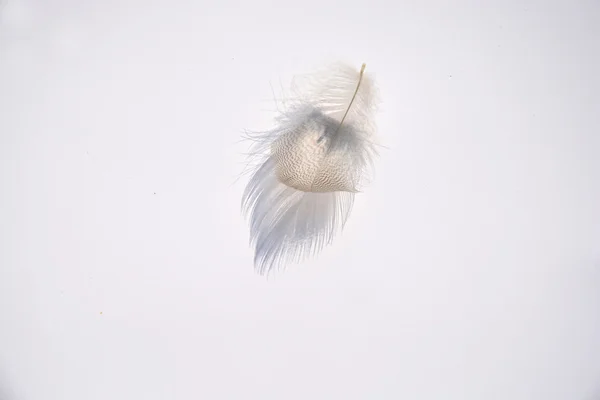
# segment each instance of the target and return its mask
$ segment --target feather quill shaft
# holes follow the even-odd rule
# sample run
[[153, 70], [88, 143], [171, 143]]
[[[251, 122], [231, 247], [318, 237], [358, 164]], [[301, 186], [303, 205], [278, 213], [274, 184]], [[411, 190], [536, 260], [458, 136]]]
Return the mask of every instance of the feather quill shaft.
[[376, 110], [376, 93], [372, 80], [365, 73], [365, 63], [359, 71], [344, 64], [338, 64], [325, 71], [303, 77], [294, 88], [297, 95], [287, 102], [276, 118], [276, 127], [270, 131], [249, 133], [247, 137], [253, 141], [249, 160], [254, 169], [242, 196], [242, 211], [249, 220], [251, 245], [255, 251], [254, 265], [258, 273], [264, 274], [316, 255], [342, 231], [353, 207], [354, 196], [367, 181], [373, 166], [373, 160], [376, 155], [374, 114]]

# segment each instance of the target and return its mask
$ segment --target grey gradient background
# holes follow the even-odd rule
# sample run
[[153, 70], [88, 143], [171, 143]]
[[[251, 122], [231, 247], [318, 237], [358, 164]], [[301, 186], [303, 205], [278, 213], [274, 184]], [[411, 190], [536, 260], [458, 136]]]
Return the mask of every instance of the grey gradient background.
[[[596, 1], [302, 1], [148, 1], [2, 0], [0, 7], [0, 391], [1, 400], [176, 399], [419, 399], [600, 400], [600, 4]], [[237, 143], [243, 129], [268, 129], [275, 107], [271, 88], [285, 87], [290, 78], [337, 59], [368, 67], [380, 88], [382, 103], [378, 121], [382, 151], [374, 184], [358, 198], [346, 231], [318, 258], [267, 280], [253, 273], [247, 228], [239, 212], [243, 143]]]

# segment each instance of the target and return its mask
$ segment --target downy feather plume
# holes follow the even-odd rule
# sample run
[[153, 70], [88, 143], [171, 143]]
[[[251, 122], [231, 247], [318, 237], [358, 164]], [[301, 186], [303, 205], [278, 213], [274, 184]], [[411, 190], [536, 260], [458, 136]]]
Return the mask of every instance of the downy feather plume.
[[343, 64], [337, 64], [326, 70], [304, 77], [295, 89], [296, 96], [287, 100], [276, 118], [276, 128], [265, 132], [256, 132], [246, 134], [253, 142], [250, 154], [251, 176], [243, 194], [242, 211], [249, 220], [251, 245], [255, 249], [254, 265], [258, 273], [263, 274], [318, 254], [343, 228], [351, 212], [355, 195], [367, 181], [373, 166], [373, 160], [376, 154], [374, 117], [376, 106], [376, 92], [372, 81], [365, 72], [365, 63], [360, 70]]

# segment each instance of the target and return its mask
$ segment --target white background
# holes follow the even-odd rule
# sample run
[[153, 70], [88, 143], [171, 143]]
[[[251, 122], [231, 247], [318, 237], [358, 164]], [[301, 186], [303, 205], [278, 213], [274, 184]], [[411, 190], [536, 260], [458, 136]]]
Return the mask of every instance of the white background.
[[[378, 0], [234, 1], [160, 1], [2, 0], [0, 7], [0, 391], [1, 400], [238, 399], [421, 399], [600, 400], [600, 6], [596, 0], [399, 2]], [[268, 129], [275, 108], [271, 86], [286, 88], [287, 78], [339, 60], [366, 65], [380, 88], [382, 103], [377, 122], [383, 149], [374, 184], [359, 197], [345, 232], [318, 258], [266, 279], [254, 273], [247, 227], [239, 212], [245, 143], [237, 143], [244, 129]]]

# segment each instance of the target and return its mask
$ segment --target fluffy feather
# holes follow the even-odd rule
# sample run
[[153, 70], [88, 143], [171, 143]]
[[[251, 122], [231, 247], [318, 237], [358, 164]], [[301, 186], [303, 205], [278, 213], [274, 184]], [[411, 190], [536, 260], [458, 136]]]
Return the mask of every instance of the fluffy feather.
[[277, 127], [269, 131], [247, 134], [253, 142], [249, 160], [254, 169], [243, 194], [242, 209], [250, 224], [250, 242], [255, 250], [254, 264], [258, 273], [263, 274], [315, 255], [332, 242], [336, 234], [341, 232], [351, 212], [355, 195], [365, 183], [371, 171], [376, 150], [374, 142], [375, 125], [373, 119], [376, 107], [375, 90], [372, 81], [365, 72], [365, 64], [358, 70], [341, 63], [323, 71], [302, 77], [295, 89], [297, 97], [287, 102], [276, 119]]

